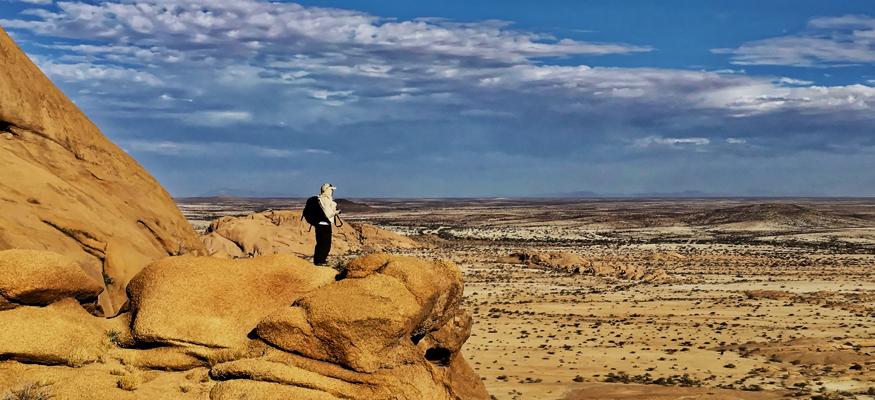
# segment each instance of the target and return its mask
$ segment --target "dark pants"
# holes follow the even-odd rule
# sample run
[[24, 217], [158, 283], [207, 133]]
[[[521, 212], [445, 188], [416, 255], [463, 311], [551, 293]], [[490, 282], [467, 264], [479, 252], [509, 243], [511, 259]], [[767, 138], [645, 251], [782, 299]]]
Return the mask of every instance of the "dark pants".
[[325, 265], [327, 257], [331, 248], [331, 243], [332, 229], [331, 225], [315, 225], [316, 243], [314, 254], [314, 265]]

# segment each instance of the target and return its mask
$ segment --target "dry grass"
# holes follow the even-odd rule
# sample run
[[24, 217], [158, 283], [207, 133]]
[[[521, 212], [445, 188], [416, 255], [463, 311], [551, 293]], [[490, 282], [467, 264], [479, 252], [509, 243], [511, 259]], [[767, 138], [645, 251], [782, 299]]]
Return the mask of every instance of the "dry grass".
[[143, 383], [143, 379], [142, 375], [136, 372], [130, 372], [121, 376], [118, 380], [118, 387], [124, 390], [131, 391], [135, 390]]
[[76, 348], [68, 355], [67, 360], [67, 366], [74, 368], [78, 368], [82, 366], [86, 363], [91, 360], [88, 353], [85, 349], [80, 348]]
[[8, 392], [3, 395], [3, 400], [47, 400], [55, 397], [55, 396], [48, 387], [50, 384], [44, 381], [30, 381], [27, 380], [19, 382], [19, 387]]
[[136, 368], [132, 366], [124, 366], [126, 367], [115, 368], [110, 371], [110, 375], [122, 376], [136, 372]]
[[118, 360], [124, 365], [127, 366], [132, 366], [136, 363], [137, 356], [136, 352], [132, 351], [125, 351]]

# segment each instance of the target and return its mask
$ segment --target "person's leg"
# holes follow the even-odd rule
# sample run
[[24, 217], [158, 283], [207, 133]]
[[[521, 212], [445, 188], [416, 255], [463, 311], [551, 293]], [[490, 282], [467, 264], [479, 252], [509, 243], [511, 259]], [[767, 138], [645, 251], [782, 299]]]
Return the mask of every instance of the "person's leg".
[[314, 265], [325, 265], [329, 253], [331, 248], [331, 240], [332, 230], [330, 225], [315, 225], [316, 241], [316, 245], [314, 251]]

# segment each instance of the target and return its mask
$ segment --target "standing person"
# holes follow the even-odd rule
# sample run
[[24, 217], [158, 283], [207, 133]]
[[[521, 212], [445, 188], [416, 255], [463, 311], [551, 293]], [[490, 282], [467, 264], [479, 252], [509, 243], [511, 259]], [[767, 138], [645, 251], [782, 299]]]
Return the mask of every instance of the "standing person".
[[333, 198], [333, 193], [337, 188], [327, 183], [321, 186], [321, 193], [318, 197], [319, 203], [326, 218], [315, 225], [316, 243], [314, 251], [314, 265], [325, 265], [327, 257], [330, 251], [331, 247], [332, 225], [334, 224], [335, 218], [341, 211], [337, 209], [337, 205]]

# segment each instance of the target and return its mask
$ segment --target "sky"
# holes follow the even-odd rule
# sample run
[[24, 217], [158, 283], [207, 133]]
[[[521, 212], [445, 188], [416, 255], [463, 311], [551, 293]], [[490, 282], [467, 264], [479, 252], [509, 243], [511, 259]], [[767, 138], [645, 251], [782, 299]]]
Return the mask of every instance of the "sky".
[[338, 198], [706, 195], [713, 196], [875, 196], [875, 7], [870, 0], [596, 1], [582, 0], [372, 1], [316, 0], [293, 3], [240, 0], [57, 1], [49, 0], [0, 0], [0, 24], [52, 81], [100, 127], [103, 133], [136, 159], [175, 197], [218, 195], [293, 197], [314, 196], [326, 181], [338, 187]]

